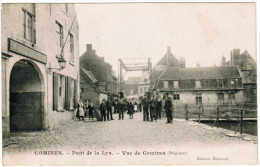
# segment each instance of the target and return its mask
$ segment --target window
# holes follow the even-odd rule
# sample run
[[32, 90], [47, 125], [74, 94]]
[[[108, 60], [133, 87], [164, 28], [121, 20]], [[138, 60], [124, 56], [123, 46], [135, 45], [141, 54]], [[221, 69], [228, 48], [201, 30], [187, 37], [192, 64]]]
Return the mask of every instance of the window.
[[223, 80], [218, 80], [218, 87], [223, 87]]
[[252, 75], [252, 81], [255, 82], [256, 82], [257, 78], [256, 80], [256, 75]]
[[62, 50], [63, 46], [63, 26], [59, 23], [56, 21], [56, 32], [57, 36], [56, 36], [57, 52], [58, 58], [62, 58], [60, 57], [63, 56], [64, 51]]
[[235, 93], [229, 93], [229, 100], [235, 100]]
[[74, 62], [74, 41], [73, 36], [70, 32], [69, 36], [70, 50], [70, 60], [73, 64]]
[[195, 88], [201, 88], [201, 81], [195, 81]]
[[144, 94], [147, 90], [147, 87], [144, 87]]
[[196, 105], [202, 105], [202, 94], [200, 93], [196, 93]]
[[164, 88], [168, 88], [168, 81], [164, 81]]
[[173, 100], [180, 100], [180, 94], [173, 94]]
[[231, 80], [231, 85], [234, 85], [234, 80]]
[[218, 93], [218, 100], [222, 100], [223, 102], [224, 98], [224, 93]]
[[63, 77], [64, 76], [60, 75], [59, 80], [59, 96], [62, 96], [63, 88]]
[[179, 88], [179, 82], [178, 81], [174, 81], [174, 86], [173, 84], [174, 88]]
[[24, 19], [23, 23], [24, 37], [27, 40], [31, 42], [35, 43], [35, 31], [34, 22], [34, 18], [33, 14], [30, 13], [24, 9], [23, 10], [23, 18], [24, 16], [23, 20]]
[[142, 88], [140, 88], [140, 94], [142, 94]]

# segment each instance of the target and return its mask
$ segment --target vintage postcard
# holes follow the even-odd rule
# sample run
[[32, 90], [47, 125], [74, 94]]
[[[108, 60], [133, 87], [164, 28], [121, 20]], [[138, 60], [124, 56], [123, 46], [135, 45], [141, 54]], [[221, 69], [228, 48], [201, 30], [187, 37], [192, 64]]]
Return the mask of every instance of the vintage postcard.
[[6, 166], [35, 165], [70, 166], [103, 165], [107, 166], [114, 165], [258, 165], [257, 62], [257, 1], [248, 2], [188, 2], [127, 2], [45, 3], [15, 3], [1, 2], [1, 71], [2, 101], [1, 105], [2, 121], [2, 165]]

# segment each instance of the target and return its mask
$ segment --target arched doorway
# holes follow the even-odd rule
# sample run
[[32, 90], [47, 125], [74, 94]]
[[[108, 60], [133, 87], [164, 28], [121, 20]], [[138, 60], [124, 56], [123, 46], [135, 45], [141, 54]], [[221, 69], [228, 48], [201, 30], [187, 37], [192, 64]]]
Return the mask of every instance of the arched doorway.
[[37, 67], [30, 62], [26, 60], [21, 60], [15, 63], [11, 72], [10, 81], [10, 132], [21, 131], [28, 131], [41, 130], [43, 127], [43, 121], [44, 99], [44, 93], [43, 89], [44, 89], [42, 78], [40, 73]]

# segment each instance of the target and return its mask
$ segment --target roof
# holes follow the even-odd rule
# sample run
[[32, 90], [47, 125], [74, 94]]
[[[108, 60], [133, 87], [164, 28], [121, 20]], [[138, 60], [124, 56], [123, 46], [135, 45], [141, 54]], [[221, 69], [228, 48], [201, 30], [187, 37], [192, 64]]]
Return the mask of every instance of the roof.
[[235, 66], [221, 66], [217, 67], [205, 67], [185, 68], [179, 68], [171, 67], [166, 70], [160, 77], [160, 80], [179, 80], [198, 79], [219, 79], [236, 78], [240, 78], [240, 76], [238, 68]]
[[[172, 67], [179, 67], [180, 65], [179, 61], [178, 60], [172, 53], [168, 53], [169, 58], [168, 56], [168, 58], [169, 66]], [[167, 65], [167, 54], [165, 54], [159, 61], [156, 65]]]
[[88, 76], [89, 79], [94, 83], [98, 82], [97, 81], [97, 80], [91, 72], [92, 71], [88, 71], [82, 68], [80, 68], [84, 73], [87, 77]]

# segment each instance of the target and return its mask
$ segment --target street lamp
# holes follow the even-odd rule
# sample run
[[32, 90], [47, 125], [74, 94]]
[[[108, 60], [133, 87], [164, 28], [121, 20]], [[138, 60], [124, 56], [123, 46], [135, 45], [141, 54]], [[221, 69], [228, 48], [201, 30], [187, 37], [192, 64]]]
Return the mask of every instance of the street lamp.
[[[66, 61], [62, 55], [61, 59], [60, 57], [58, 61], [59, 64], [59, 68], [53, 68], [52, 69], [51, 64], [49, 68], [47, 68], [47, 72], [50, 74], [55, 72], [58, 71], [63, 70], [66, 66]], [[54, 71], [55, 70], [57, 71]]]

